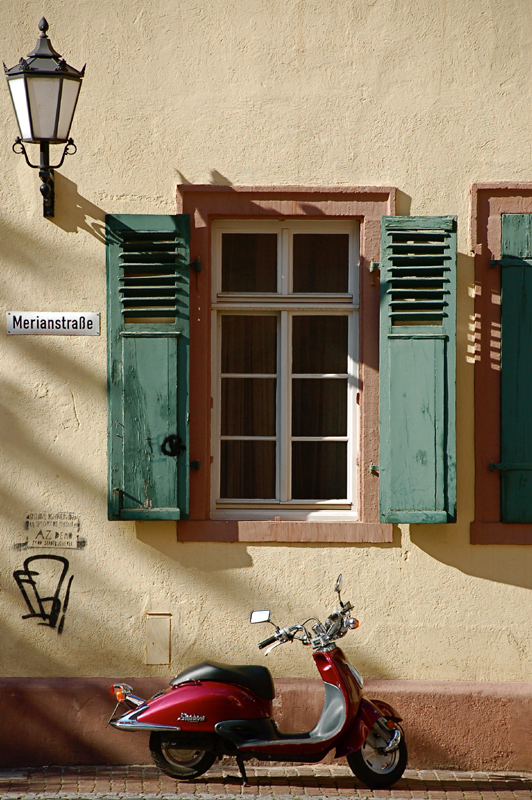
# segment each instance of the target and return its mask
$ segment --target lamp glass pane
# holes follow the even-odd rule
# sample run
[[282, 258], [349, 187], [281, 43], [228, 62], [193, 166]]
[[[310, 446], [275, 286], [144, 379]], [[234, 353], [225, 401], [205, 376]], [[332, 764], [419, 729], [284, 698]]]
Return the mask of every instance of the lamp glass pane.
[[63, 79], [63, 87], [61, 99], [61, 107], [60, 111], [56, 139], [67, 141], [76, 105], [81, 83], [76, 80]]
[[9, 80], [8, 83], [16, 113], [20, 133], [22, 140], [32, 140], [31, 128], [27, 97], [25, 84], [23, 76]]
[[44, 139], [56, 139], [55, 125], [62, 77], [46, 77], [28, 76], [27, 79], [30, 110], [33, 126], [33, 140]]

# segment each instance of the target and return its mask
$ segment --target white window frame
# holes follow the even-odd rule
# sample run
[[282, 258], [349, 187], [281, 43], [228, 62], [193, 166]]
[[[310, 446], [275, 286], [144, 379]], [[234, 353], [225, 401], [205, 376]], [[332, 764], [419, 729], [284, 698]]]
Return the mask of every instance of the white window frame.
[[[211, 514], [212, 519], [355, 521], [357, 517], [357, 467], [359, 416], [358, 394], [359, 390], [359, 222], [355, 220], [214, 220], [211, 231], [212, 275], [212, 371]], [[312, 503], [283, 499], [290, 496], [290, 455], [291, 439], [288, 435], [291, 414], [290, 393], [290, 355], [291, 351], [289, 314], [348, 315], [348, 361], [347, 498], [343, 500], [318, 500]], [[219, 498], [220, 477], [221, 377], [221, 318], [224, 312], [234, 314], [271, 313], [279, 318], [277, 392], [278, 411], [276, 436], [278, 444], [276, 479], [278, 500], [227, 500]], [[292, 237], [294, 233], [349, 233], [349, 271], [348, 292], [339, 294], [293, 294], [291, 284]], [[278, 237], [278, 293], [222, 293], [221, 255], [222, 233], [276, 233]]]

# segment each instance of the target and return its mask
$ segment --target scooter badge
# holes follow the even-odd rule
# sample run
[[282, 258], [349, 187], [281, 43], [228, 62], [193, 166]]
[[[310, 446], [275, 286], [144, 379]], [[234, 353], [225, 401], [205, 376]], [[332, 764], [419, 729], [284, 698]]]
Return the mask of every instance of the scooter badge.
[[185, 712], [181, 712], [180, 716], [178, 717], [178, 721], [185, 721], [195, 723], [205, 722], [206, 718], [204, 715], [189, 714]]

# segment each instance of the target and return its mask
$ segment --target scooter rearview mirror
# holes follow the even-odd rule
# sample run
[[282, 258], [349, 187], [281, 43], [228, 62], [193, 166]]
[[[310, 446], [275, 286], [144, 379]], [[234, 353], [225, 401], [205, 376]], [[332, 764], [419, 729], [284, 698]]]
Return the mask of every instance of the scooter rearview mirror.
[[270, 622], [270, 610], [256, 610], [251, 613], [250, 619], [250, 623], [254, 624], [257, 623]]
[[342, 574], [340, 574], [337, 579], [335, 587], [335, 592], [339, 594], [339, 596], [342, 588]]

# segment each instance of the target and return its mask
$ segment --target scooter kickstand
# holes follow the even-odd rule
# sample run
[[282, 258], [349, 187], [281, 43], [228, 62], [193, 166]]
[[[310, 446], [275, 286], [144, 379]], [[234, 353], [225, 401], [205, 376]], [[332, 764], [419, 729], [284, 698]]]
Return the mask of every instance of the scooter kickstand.
[[247, 785], [247, 776], [245, 768], [244, 761], [241, 755], [237, 755], [236, 758], [237, 763], [241, 773], [242, 779], [242, 784], [243, 786]]

